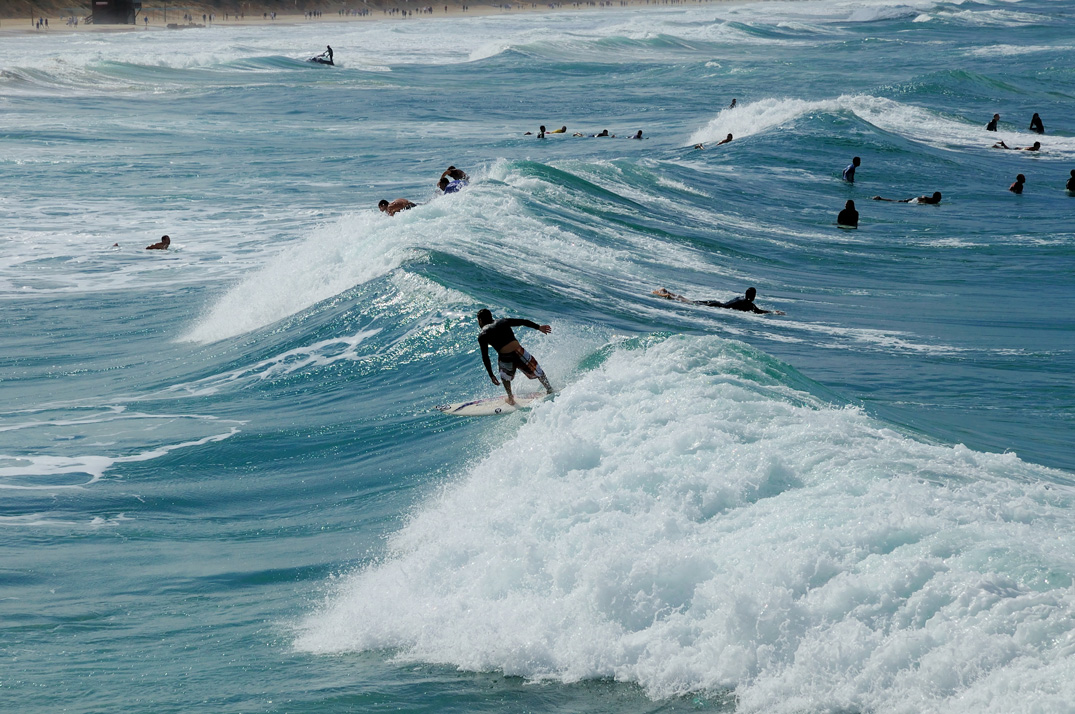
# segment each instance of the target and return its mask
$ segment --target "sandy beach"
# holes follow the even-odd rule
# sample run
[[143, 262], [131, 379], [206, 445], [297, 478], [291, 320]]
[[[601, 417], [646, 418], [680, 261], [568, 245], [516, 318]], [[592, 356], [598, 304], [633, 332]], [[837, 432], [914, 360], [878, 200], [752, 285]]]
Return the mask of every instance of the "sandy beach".
[[[733, 0], [695, 0], [691, 2], [672, 1], [624, 0], [603, 3], [589, 2], [554, 3], [466, 3], [456, 1], [418, 7], [387, 0], [383, 2], [324, 9], [319, 16], [313, 12], [273, 12], [272, 6], [244, 3], [245, 9], [241, 14], [200, 3], [174, 4], [162, 1], [157, 3], [144, 2], [134, 25], [111, 24], [99, 26], [85, 20], [92, 14], [88, 6], [81, 15], [73, 16], [59, 9], [50, 10], [43, 6], [32, 15], [24, 14], [17, 17], [0, 17], [0, 34], [40, 34], [60, 32], [123, 32], [202, 29], [219, 25], [236, 26], [290, 25], [336, 22], [363, 22], [375, 20], [418, 21], [453, 16], [482, 16], [506, 14], [550, 12], [586, 12], [637, 7], [681, 6], [705, 4], [726, 3]], [[48, 20], [48, 27], [37, 26], [40, 19]]]

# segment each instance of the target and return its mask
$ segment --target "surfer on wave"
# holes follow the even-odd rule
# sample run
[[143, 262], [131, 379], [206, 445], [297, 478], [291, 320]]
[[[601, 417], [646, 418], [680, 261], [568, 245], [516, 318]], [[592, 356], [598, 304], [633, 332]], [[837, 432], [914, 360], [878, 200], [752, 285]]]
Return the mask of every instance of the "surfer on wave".
[[[520, 345], [511, 328], [517, 326], [525, 326], [548, 335], [552, 329], [550, 325], [540, 325], [530, 320], [515, 318], [505, 318], [494, 320], [491, 311], [483, 308], [476, 315], [480, 330], [478, 341], [484, 365], [494, 385], [503, 383], [508, 405], [515, 405], [511, 384], [517, 368], [529, 379], [538, 379], [549, 395], [554, 391], [545, 374], [535, 358]], [[488, 353], [488, 347], [493, 347], [498, 355], [498, 367], [500, 382], [493, 373]]]

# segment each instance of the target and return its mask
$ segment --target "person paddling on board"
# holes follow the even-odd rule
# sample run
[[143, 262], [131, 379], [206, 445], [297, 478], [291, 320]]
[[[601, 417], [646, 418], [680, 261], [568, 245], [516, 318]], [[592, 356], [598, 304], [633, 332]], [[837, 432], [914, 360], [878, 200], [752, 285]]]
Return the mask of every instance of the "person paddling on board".
[[469, 184], [469, 176], [463, 171], [453, 166], [449, 166], [442, 174], [438, 182], [438, 190], [445, 194], [455, 193]]
[[170, 238], [168, 235], [164, 235], [159, 242], [148, 246], [144, 249], [149, 250], [168, 250], [170, 245]]
[[[549, 395], [554, 391], [545, 374], [534, 357], [521, 346], [511, 328], [518, 326], [525, 326], [548, 335], [552, 329], [550, 325], [540, 325], [530, 320], [515, 318], [494, 319], [490, 310], [483, 308], [476, 315], [480, 330], [478, 341], [484, 365], [494, 385], [503, 384], [507, 397], [506, 402], [510, 405], [515, 405], [511, 384], [517, 368], [529, 379], [538, 379]], [[497, 352], [500, 382], [493, 373], [488, 352], [490, 346]]]
[[921, 196], [898, 200], [884, 198], [880, 196], [874, 196], [871, 200], [881, 201], [926, 204], [940, 204], [942, 196], [941, 192], [937, 191], [930, 196], [923, 195]]
[[398, 198], [390, 202], [385, 199], [380, 200], [378, 204], [379, 210], [392, 217], [397, 213], [404, 210], [408, 210], [418, 205], [404, 198]]
[[753, 301], [756, 296], [756, 288], [750, 287], [746, 290], [745, 295], [726, 302], [714, 300], [692, 300], [680, 295], [673, 293], [662, 287], [650, 293], [655, 296], [687, 303], [712, 307], [717, 307], [759, 314], [766, 314], [785, 315], [783, 311], [770, 311], [759, 309]]

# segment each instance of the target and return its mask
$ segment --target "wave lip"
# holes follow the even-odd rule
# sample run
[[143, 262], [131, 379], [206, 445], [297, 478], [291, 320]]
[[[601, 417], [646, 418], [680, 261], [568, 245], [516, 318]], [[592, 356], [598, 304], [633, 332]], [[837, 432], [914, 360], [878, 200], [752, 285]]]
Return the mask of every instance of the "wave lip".
[[828, 407], [794, 386], [800, 379], [786, 367], [745, 346], [710, 337], [670, 339], [616, 350], [604, 364], [536, 410], [516, 435], [416, 513], [390, 543], [387, 558], [344, 580], [321, 608], [299, 625], [295, 647], [313, 653], [389, 650], [399, 658], [564, 682], [601, 678], [639, 683], [652, 698], [734, 689], [742, 711], [1019, 711], [1032, 686], [1058, 698], [1075, 696], [1075, 658], [1064, 643], [1075, 640], [1071, 481], [1065, 475], [1023, 463], [1012, 455], [991, 455], [911, 440], [850, 409]]

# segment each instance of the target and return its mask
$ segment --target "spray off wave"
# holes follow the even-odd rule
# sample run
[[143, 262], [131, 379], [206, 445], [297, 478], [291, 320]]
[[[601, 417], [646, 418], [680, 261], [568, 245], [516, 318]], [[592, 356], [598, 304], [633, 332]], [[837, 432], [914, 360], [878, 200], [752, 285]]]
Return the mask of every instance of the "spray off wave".
[[854, 409], [829, 407], [792, 386], [800, 380], [784, 366], [740, 344], [712, 338], [676, 338], [634, 350], [623, 349], [534, 413], [518, 433], [417, 513], [391, 541], [386, 559], [349, 578], [300, 627], [296, 648], [313, 653], [392, 649], [399, 658], [564, 682], [600, 678], [639, 683], [652, 698], [734, 689], [742, 711], [1028, 711], [1026, 692], [1054, 692], [1058, 702], [1075, 698], [1075, 592], [1071, 583], [1075, 495], [1062, 474], [1023, 463], [1017, 457], [921, 443], [885, 428]]

